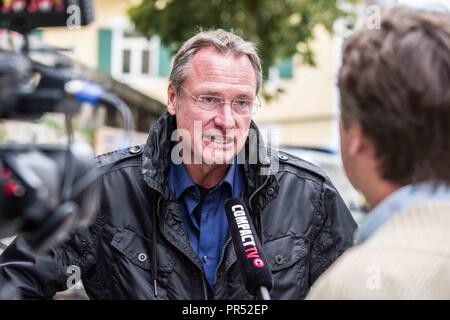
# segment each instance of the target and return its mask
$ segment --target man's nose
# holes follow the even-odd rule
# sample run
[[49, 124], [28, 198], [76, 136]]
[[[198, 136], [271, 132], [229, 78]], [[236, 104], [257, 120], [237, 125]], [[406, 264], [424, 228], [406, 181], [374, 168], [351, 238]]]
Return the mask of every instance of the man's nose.
[[235, 124], [235, 121], [231, 105], [230, 103], [226, 103], [219, 108], [215, 117], [215, 123], [216, 125], [225, 129], [229, 129], [234, 128]]

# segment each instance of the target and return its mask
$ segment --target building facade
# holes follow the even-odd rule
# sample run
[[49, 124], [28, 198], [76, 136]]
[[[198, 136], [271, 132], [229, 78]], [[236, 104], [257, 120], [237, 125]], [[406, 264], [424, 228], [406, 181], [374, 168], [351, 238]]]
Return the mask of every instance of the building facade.
[[[168, 81], [172, 59], [170, 50], [162, 45], [157, 36], [147, 39], [135, 33], [126, 12], [135, 1], [123, 0], [94, 0], [95, 8], [95, 21], [90, 25], [79, 29], [49, 28], [38, 33], [45, 43], [61, 47], [73, 48], [71, 55], [74, 59], [88, 66], [99, 70], [151, 97], [165, 104]], [[278, 98], [263, 102], [263, 106], [255, 116], [255, 121], [265, 130], [276, 131], [279, 138], [278, 144], [301, 145], [327, 147], [336, 145], [335, 132], [336, 106], [334, 93], [335, 45], [334, 39], [323, 30], [318, 30], [315, 43], [317, 67], [302, 67], [296, 57], [286, 60], [271, 68], [267, 83], [268, 89], [282, 91]]]

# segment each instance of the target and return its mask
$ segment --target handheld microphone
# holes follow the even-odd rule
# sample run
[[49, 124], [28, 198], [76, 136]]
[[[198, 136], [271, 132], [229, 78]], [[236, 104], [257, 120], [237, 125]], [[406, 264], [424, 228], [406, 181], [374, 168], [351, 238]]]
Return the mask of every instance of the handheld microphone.
[[229, 228], [238, 262], [241, 270], [243, 274], [245, 286], [249, 293], [257, 296], [261, 300], [270, 300], [269, 291], [272, 287], [272, 276], [271, 271], [267, 264], [267, 261], [263, 253], [261, 244], [259, 240], [247, 209], [243, 201], [238, 198], [230, 198], [225, 203], [225, 210], [229, 224]]

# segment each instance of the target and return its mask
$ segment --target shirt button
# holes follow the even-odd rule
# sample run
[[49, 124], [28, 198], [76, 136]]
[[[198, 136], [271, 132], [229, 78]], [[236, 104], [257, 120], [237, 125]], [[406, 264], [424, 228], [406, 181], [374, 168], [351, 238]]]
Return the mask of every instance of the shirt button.
[[202, 258], [205, 263], [208, 261], [208, 256], [204, 255], [206, 256], [202, 256], [204, 257]]

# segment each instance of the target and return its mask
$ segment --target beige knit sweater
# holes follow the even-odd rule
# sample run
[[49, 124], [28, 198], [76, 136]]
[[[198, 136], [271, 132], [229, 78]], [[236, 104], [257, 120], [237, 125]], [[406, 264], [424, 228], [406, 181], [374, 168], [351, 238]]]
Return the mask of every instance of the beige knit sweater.
[[405, 210], [395, 215], [362, 244], [348, 250], [316, 281], [306, 299], [450, 299], [450, 202], [435, 203], [425, 203]]

